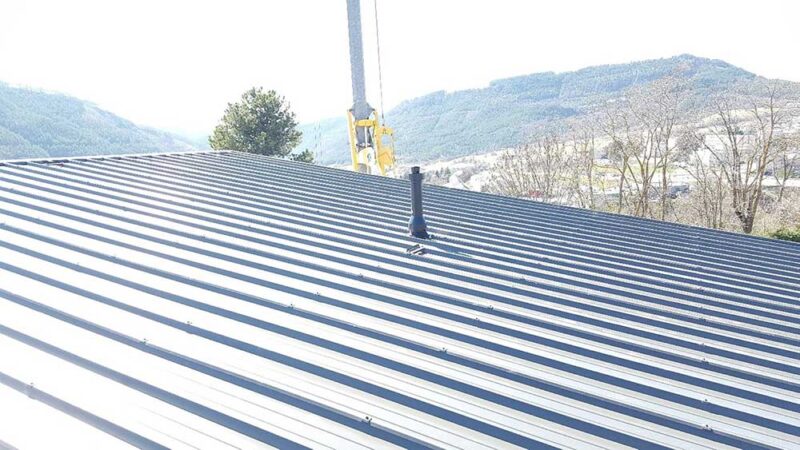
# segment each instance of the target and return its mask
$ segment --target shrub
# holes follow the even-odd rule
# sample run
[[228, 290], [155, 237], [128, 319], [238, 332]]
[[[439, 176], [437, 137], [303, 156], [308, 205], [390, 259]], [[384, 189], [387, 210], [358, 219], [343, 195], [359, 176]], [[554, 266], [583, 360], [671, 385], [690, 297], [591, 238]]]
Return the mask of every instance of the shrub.
[[782, 240], [786, 240], [796, 242], [800, 242], [800, 227], [793, 229], [780, 229], [771, 233], [770, 237]]

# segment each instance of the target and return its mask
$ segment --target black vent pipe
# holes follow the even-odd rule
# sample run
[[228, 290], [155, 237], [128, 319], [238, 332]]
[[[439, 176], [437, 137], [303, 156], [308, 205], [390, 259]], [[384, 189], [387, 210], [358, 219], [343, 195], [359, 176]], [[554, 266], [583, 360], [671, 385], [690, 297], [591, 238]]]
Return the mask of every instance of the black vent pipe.
[[425, 220], [423, 216], [422, 195], [422, 181], [423, 177], [418, 166], [413, 166], [409, 177], [411, 182], [411, 205], [412, 215], [409, 221], [409, 233], [414, 237], [425, 239], [430, 238]]

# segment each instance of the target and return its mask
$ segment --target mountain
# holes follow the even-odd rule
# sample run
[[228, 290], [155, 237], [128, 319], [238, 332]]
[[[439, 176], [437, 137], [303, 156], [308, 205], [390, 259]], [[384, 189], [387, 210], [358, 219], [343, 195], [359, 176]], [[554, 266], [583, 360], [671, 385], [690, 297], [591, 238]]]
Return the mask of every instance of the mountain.
[[[534, 131], [557, 126], [566, 119], [578, 116], [604, 101], [620, 96], [626, 89], [671, 75], [685, 78], [691, 87], [692, 101], [700, 104], [711, 95], [721, 92], [739, 83], [753, 80], [757, 75], [722, 61], [686, 55], [622, 64], [591, 67], [572, 72], [559, 73], [547, 72], [492, 81], [486, 88], [449, 92], [441, 91], [403, 102], [386, 114], [387, 123], [395, 129], [398, 160], [422, 162], [469, 155], [518, 145]], [[348, 162], [349, 158], [346, 119], [336, 118], [300, 126], [305, 136], [302, 146], [316, 152], [318, 162], [325, 164]]]
[[174, 135], [149, 128], [144, 128], [84, 101], [67, 96], [14, 87], [0, 83], [0, 159], [48, 157], [61, 157], [85, 155], [157, 152], [190, 150], [195, 147], [187, 141]]

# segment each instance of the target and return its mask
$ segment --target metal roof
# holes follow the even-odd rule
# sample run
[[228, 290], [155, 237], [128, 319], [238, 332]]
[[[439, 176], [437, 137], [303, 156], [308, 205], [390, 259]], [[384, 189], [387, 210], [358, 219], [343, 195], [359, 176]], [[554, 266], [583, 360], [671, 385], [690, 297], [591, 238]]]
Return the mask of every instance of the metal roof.
[[[751, 447], [800, 448], [800, 245], [466, 191], [425, 186], [425, 210], [433, 240], [419, 241], [407, 236], [409, 182], [240, 153], [205, 153], [27, 162], [0, 165], [0, 445], [28, 448], [197, 447], [438, 448], [706, 448]], [[407, 254], [406, 249], [420, 241], [427, 253]]]

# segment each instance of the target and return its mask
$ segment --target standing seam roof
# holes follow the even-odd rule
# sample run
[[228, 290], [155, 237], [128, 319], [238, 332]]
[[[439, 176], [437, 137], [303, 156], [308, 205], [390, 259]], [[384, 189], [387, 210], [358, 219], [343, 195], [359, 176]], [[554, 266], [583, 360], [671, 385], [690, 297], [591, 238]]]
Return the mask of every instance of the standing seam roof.
[[[0, 163], [0, 416], [15, 425], [0, 431], [0, 443], [24, 448], [39, 447], [242, 448], [723, 448], [800, 448], [800, 248], [798, 244], [426, 185], [424, 209], [433, 240], [420, 241], [407, 235], [409, 182], [235, 152], [199, 153]], [[406, 249], [421, 242], [425, 255], [407, 254]], [[33, 412], [14, 414], [1, 405], [13, 405]]]

